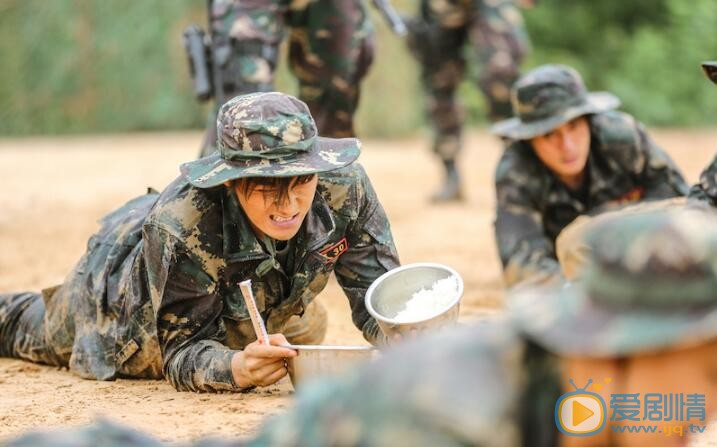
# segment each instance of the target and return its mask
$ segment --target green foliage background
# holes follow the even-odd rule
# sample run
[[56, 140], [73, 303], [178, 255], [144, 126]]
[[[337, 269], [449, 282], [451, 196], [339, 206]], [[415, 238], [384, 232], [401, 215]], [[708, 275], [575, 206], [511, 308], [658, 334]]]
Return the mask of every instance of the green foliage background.
[[[206, 24], [205, 1], [201, 0], [0, 0], [0, 135], [53, 134], [196, 128], [203, 127], [208, 107], [193, 100], [181, 38], [182, 30], [190, 23]], [[717, 1], [708, 0], [539, 0], [536, 7], [524, 12], [534, 49], [524, 68], [548, 62], [566, 63], [579, 68], [591, 90], [611, 90], [623, 99], [625, 109], [652, 126], [715, 125], [717, 110], [717, 89], [706, 81], [698, 69], [699, 61], [717, 58]], [[413, 132], [423, 125], [423, 100], [418, 82], [417, 68], [406, 51], [402, 42], [391, 34], [373, 11], [378, 38], [378, 50], [372, 71], [364, 85], [358, 127], [363, 136], [394, 136]], [[470, 123], [485, 123], [483, 98], [469, 79], [461, 87], [461, 96], [468, 107]], [[292, 92], [296, 85], [284, 65], [280, 67], [277, 88]], [[399, 11], [414, 12], [417, 0], [393, 0]], [[481, 68], [473, 66], [472, 74]]]

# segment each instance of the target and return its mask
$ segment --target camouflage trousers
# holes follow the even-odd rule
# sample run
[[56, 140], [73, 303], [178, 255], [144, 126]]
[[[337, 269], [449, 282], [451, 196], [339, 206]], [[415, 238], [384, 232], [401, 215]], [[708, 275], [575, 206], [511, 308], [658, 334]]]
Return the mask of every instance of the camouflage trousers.
[[[70, 294], [56, 293], [62, 286], [39, 293], [28, 292], [9, 294], [0, 294], [0, 357], [11, 357], [23, 359], [31, 362], [57, 366], [70, 366], [73, 349], [77, 332], [77, 322], [82, 322], [79, 332], [92, 332], [96, 329], [88, 326], [88, 320], [77, 314]], [[306, 308], [303, 316], [292, 316], [285, 325], [283, 332], [291, 344], [319, 344], [323, 341], [327, 327], [327, 314], [325, 308], [316, 301], [312, 301]], [[122, 376], [143, 378], [160, 378], [162, 359], [158, 357], [149, 362], [145, 359], [132, 359], [118, 366], [118, 370]]]
[[[37, 363], [66, 367], [84, 378], [110, 380], [118, 376], [144, 378], [162, 378], [162, 360], [158, 353], [158, 349], [148, 349], [144, 345], [142, 351], [153, 354], [152, 359], [143, 354], [123, 359], [120, 350], [96, 342], [99, 337], [114, 337], [116, 322], [98, 314], [88, 315], [81, 303], [81, 298], [72, 293], [72, 287], [60, 286], [40, 293], [28, 292], [0, 295], [0, 356], [18, 358]], [[107, 359], [113, 359], [114, 368], [107, 368]], [[77, 349], [77, 345], [83, 345], [84, 349]]]
[[[45, 313], [45, 303], [41, 294], [30, 292], [25, 292], [14, 294], [0, 294], [0, 357], [16, 357], [33, 362], [58, 366], [67, 366], [72, 348], [72, 337], [56, 336], [50, 332], [58, 328], [56, 315], [52, 312]], [[73, 332], [74, 320], [68, 319], [60, 325]], [[51, 344], [48, 340], [55, 340]], [[69, 341], [69, 344], [63, 343]]]
[[[299, 98], [307, 104], [316, 122], [320, 135], [337, 138], [355, 136], [353, 120], [359, 99], [359, 84], [367, 72], [373, 58], [373, 30], [362, 0], [215, 0], [212, 4], [211, 27], [213, 54], [220, 69], [225, 101], [237, 95], [259, 91], [272, 91], [280, 44], [287, 33], [289, 67], [298, 80]], [[209, 118], [201, 156], [208, 155], [216, 148], [216, 113], [221, 104], [217, 104]]]
[[492, 121], [508, 118], [512, 115], [510, 100], [510, 88], [519, 75], [519, 67], [530, 46], [520, 11], [514, 0], [421, 0], [421, 17], [409, 22], [409, 48], [421, 65], [421, 82], [427, 95], [429, 119], [434, 132], [433, 151], [445, 161], [454, 160], [461, 148], [462, 127], [465, 113], [462, 105], [456, 96], [458, 88], [464, 77], [467, 62], [466, 53], [472, 52], [477, 59], [479, 71], [477, 83], [487, 102], [489, 117]]

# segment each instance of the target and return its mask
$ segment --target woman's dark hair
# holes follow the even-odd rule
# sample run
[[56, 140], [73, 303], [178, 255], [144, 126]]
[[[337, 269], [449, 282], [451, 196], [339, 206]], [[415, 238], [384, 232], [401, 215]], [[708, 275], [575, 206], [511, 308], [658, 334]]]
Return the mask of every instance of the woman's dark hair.
[[305, 175], [292, 177], [257, 177], [243, 178], [235, 180], [233, 186], [238, 189], [245, 198], [251, 195], [256, 188], [262, 188], [266, 199], [270, 194], [273, 201], [280, 204], [287, 200], [289, 191], [293, 187], [310, 182], [316, 174]]

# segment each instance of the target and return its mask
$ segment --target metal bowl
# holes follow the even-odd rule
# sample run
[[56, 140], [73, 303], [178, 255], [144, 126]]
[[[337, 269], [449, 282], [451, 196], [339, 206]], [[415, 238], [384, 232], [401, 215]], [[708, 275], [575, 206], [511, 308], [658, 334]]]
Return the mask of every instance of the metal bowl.
[[351, 367], [361, 363], [369, 361], [378, 355], [378, 350], [370, 346], [341, 346], [319, 345], [288, 345], [288, 347], [297, 351], [298, 356], [287, 358], [287, 367], [291, 381], [295, 389], [308, 380], [323, 376], [338, 374], [347, 370]]
[[[365, 304], [368, 311], [376, 320], [384, 333], [389, 339], [402, 339], [416, 335], [423, 332], [455, 324], [459, 313], [459, 305], [463, 292], [463, 280], [457, 272], [449, 267], [435, 263], [415, 263], [405, 265], [389, 271], [380, 276], [369, 288], [365, 297]], [[437, 314], [431, 317], [416, 321], [402, 322], [395, 319], [398, 313], [405, 309], [407, 301], [411, 299], [414, 294], [423, 288], [430, 289], [434, 282], [452, 276], [457, 279], [458, 289], [455, 297], [450, 306]]]

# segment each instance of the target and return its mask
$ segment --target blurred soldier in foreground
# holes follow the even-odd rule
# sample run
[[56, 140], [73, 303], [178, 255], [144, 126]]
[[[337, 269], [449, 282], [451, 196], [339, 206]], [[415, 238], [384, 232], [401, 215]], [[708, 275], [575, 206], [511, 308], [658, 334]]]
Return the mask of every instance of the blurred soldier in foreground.
[[216, 135], [215, 130], [216, 110], [226, 100], [240, 94], [274, 90], [274, 77], [280, 44], [288, 30], [289, 65], [299, 82], [299, 98], [309, 106], [321, 136], [340, 138], [355, 136], [353, 118], [359, 99], [359, 86], [373, 59], [373, 30], [363, 2], [359, 0], [316, 0], [300, 2], [285, 0], [214, 0], [210, 2], [211, 52], [215, 100], [217, 107], [209, 119], [201, 156], [207, 155], [215, 150]]
[[420, 16], [408, 22], [409, 36], [409, 48], [420, 64], [422, 85], [428, 97], [428, 114], [433, 130], [433, 151], [441, 160], [445, 169], [445, 179], [441, 189], [430, 198], [435, 202], [461, 200], [463, 195], [457, 161], [462, 145], [463, 108], [456, 94], [466, 69], [465, 47], [470, 44], [478, 60], [480, 73], [477, 83], [487, 101], [489, 117], [494, 122], [511, 116], [509, 89], [519, 74], [519, 66], [529, 46], [521, 14], [514, 0], [420, 0]]
[[[387, 218], [361, 165], [353, 163], [360, 153], [360, 142], [354, 138], [338, 139], [320, 137], [306, 104], [288, 95], [274, 92], [238, 96], [222, 105], [217, 122], [219, 151], [181, 166], [181, 175], [160, 193], [152, 192], [132, 200], [101, 220], [101, 229], [88, 241], [88, 249], [62, 285], [43, 291], [0, 295], [0, 355], [66, 367], [83, 378], [108, 381], [117, 377], [166, 378], [179, 391], [242, 391], [274, 383], [287, 374], [285, 358], [297, 355], [283, 344], [320, 344], [326, 329], [326, 313], [314, 299], [324, 289], [333, 271], [349, 301], [354, 324], [372, 344], [383, 340], [382, 333], [364, 306], [364, 294], [375, 279], [399, 264]], [[258, 342], [238, 283], [251, 279], [258, 308], [270, 334], [268, 343]]]
[[497, 204], [495, 231], [506, 287], [527, 280], [546, 280], [560, 273], [554, 245], [559, 233], [578, 216], [603, 211], [609, 208], [643, 200], [663, 199], [686, 195], [689, 189], [680, 172], [668, 155], [651, 140], [642, 124], [629, 115], [614, 110], [619, 106], [619, 99], [608, 92], [588, 92], [579, 74], [572, 68], [560, 65], [544, 65], [531, 70], [515, 83], [511, 92], [515, 117], [495, 124], [492, 128], [493, 132], [512, 141], [505, 150], [496, 168], [495, 181]]
[[[557, 287], [513, 289], [509, 301], [508, 318], [491, 320], [418, 340], [392, 349], [377, 362], [334, 381], [318, 383], [299, 392], [297, 405], [267, 422], [254, 439], [243, 441], [202, 440], [194, 446], [351, 446], [467, 446], [683, 446], [691, 433], [704, 430], [717, 405], [717, 267], [717, 217], [710, 209], [636, 214], [596, 227], [588, 236], [594, 256], [582, 281]], [[85, 429], [56, 434], [30, 434], [8, 446], [155, 446], [158, 442], [120, 427], [101, 424]], [[576, 394], [589, 401], [572, 401]]]

